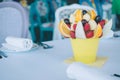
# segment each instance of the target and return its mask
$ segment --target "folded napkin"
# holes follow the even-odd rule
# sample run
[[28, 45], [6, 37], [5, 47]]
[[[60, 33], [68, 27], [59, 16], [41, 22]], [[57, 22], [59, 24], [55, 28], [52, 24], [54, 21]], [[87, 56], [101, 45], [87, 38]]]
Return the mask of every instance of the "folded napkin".
[[70, 79], [81, 80], [115, 80], [113, 76], [112, 78], [112, 76], [108, 74], [103, 71], [100, 70], [100, 69], [92, 67], [90, 67], [84, 64], [80, 63], [76, 63], [78, 62], [74, 63], [73, 63], [68, 67], [66, 73], [67, 71], [67, 75]]
[[31, 39], [24, 38], [12, 37], [8, 37], [5, 39], [6, 43], [1, 44], [6, 48], [10, 49], [11, 50], [20, 51], [24, 51], [29, 50], [33, 47], [33, 43]]

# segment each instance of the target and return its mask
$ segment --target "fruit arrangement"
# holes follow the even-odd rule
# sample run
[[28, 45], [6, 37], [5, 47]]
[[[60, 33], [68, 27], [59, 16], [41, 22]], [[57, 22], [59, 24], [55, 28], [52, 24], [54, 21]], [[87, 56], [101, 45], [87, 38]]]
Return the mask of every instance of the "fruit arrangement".
[[98, 16], [94, 10], [86, 10], [78, 9], [72, 14], [71, 14], [69, 18], [63, 19], [60, 21], [59, 25], [59, 29], [61, 33], [64, 37], [76, 39], [75, 38], [85, 39], [88, 38], [86, 39], [91, 38], [99, 38], [103, 36], [103, 30], [105, 26], [105, 25], [107, 22], [107, 20], [102, 19], [99, 15]]

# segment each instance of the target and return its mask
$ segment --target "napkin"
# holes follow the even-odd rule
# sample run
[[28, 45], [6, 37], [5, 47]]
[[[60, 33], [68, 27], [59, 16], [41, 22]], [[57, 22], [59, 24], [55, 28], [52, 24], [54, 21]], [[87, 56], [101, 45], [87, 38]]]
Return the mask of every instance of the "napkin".
[[32, 40], [30, 39], [24, 38], [12, 37], [8, 37], [5, 39], [6, 43], [1, 44], [6, 48], [10, 49], [11, 50], [20, 51], [23, 50], [21, 51], [30, 50], [32, 48], [33, 44]]
[[74, 63], [70, 64], [66, 71], [67, 75], [70, 79], [81, 80], [115, 80], [114, 77], [113, 77], [105, 72], [100, 70], [100, 69], [94, 67], [90, 67], [84, 64], [76, 62], [77, 63]]

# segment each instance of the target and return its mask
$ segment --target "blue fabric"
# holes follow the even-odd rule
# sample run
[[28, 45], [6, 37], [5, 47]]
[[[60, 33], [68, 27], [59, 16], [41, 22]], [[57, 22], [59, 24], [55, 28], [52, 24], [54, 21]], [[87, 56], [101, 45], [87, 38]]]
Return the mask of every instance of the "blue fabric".
[[[41, 24], [40, 16], [39, 16], [38, 10], [37, 10], [36, 5], [37, 5], [37, 1], [34, 2], [30, 5], [30, 15], [29, 15], [29, 19], [30, 19], [30, 26], [29, 28], [31, 33], [32, 41], [33, 40], [36, 44], [37, 42], [41, 42], [40, 39], [37, 38], [40, 38], [40, 35], [39, 35], [39, 37], [38, 36], [36, 36], [36, 32], [35, 32], [37, 28], [40, 31], [40, 24]], [[40, 34], [40, 33], [37, 33]], [[39, 40], [39, 41], [38, 41]]]
[[30, 14], [29, 18], [30, 16], [30, 21], [31, 25], [32, 25], [36, 24], [41, 23], [39, 14], [36, 8], [37, 2], [35, 2], [31, 4], [30, 7]]
[[[36, 0], [35, 2], [30, 5], [30, 17], [29, 15], [30, 19], [30, 25], [31, 23], [30, 28], [30, 30], [32, 38], [32, 39], [35, 43], [39, 43], [43, 41], [49, 39], [47, 38], [52, 37], [50, 35], [46, 36], [45, 33], [45, 31], [47, 35], [48, 33], [46, 32], [51, 31], [52, 31], [51, 28], [47, 27], [49, 28], [45, 28], [41, 25], [44, 23], [50, 22], [50, 17], [52, 17], [50, 14], [51, 11], [53, 14], [52, 10], [49, 9], [51, 9], [51, 5], [52, 5], [50, 1], [49, 3], [51, 4], [48, 5], [48, 1], [46, 0], [39, 0], [41, 2], [39, 3], [38, 4], [38, 0]], [[42, 13], [43, 10], [44, 13]], [[45, 4], [42, 4], [43, 3]]]
[[98, 15], [101, 15], [99, 16], [103, 17], [103, 11], [102, 4], [105, 2], [102, 0], [94, 0], [94, 1]]
[[86, 2], [90, 5], [89, 6], [93, 7], [91, 1], [89, 0], [79, 0], [79, 4], [83, 4], [81, 3]]
[[49, 9], [49, 13], [50, 17], [49, 15], [50, 21], [54, 21], [55, 19], [55, 15], [54, 17], [55, 13], [54, 7], [51, 0], [47, 0], [48, 5]]
[[[102, 4], [106, 1], [102, 0], [94, 0], [94, 1], [96, 8], [97, 14], [101, 16], [102, 18], [103, 16], [103, 11]], [[79, 0], [79, 4], [83, 4], [81, 3], [86, 2], [90, 5], [89, 6], [93, 7], [92, 2], [89, 0]]]

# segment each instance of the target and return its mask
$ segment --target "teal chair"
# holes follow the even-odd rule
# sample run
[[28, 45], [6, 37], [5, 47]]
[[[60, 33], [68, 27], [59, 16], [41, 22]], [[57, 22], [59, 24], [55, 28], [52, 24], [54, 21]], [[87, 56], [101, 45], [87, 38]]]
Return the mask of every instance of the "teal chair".
[[50, 12], [50, 5], [48, 4], [48, 0], [40, 0], [38, 3], [38, 4], [37, 8], [40, 15], [41, 21], [41, 33], [44, 35], [41, 35], [42, 39], [42, 41], [45, 41], [52, 40], [53, 28], [53, 24], [51, 19], [50, 18], [51, 15], [50, 14], [51, 10]]
[[[32, 40], [36, 43], [41, 43], [39, 42], [50, 40], [50, 37], [52, 39], [53, 30], [53, 26], [51, 22], [50, 24], [49, 15], [49, 10], [48, 5], [46, 0], [37, 0], [31, 4], [30, 7], [30, 30], [32, 38]], [[51, 35], [48, 33], [51, 32]], [[46, 32], [47, 34], [48, 35], [45, 34]]]
[[[30, 25], [29, 29], [31, 34], [32, 40], [36, 43], [38, 43], [40, 40], [40, 33], [39, 34], [37, 33], [40, 32], [40, 28], [40, 24], [41, 24], [38, 12], [36, 8], [37, 1], [36, 3], [36, 1], [34, 2], [30, 5], [30, 13], [29, 17], [30, 21]], [[36, 34], [38, 34], [37, 37], [36, 38]], [[37, 31], [36, 32], [36, 30], [37, 30]]]

